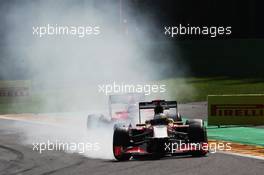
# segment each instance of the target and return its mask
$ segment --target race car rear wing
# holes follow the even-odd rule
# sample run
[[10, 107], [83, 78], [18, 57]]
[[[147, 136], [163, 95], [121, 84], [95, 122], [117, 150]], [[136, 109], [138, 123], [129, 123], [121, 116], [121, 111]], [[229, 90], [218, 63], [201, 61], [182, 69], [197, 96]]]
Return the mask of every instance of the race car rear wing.
[[141, 114], [140, 110], [143, 109], [154, 109], [158, 104], [162, 106], [165, 109], [175, 108], [176, 109], [176, 113], [178, 112], [177, 109], [177, 101], [173, 101], [157, 100], [153, 100], [155, 101], [147, 102], [140, 102], [139, 105], [139, 123], [141, 123], [141, 116], [140, 112]]

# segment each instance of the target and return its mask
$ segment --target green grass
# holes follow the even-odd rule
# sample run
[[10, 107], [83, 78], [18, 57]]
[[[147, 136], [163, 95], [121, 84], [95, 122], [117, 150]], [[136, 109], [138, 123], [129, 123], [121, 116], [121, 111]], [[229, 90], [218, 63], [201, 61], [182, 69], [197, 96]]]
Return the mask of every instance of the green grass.
[[230, 127], [222, 128], [211, 127], [207, 128], [207, 134], [209, 138], [209, 139], [220, 140], [230, 141], [234, 142], [247, 144], [254, 145], [264, 146], [264, 141], [263, 143], [264, 137], [264, 129], [249, 127]]
[[[32, 89], [32, 95], [27, 99], [15, 99], [15, 104], [13, 99], [11, 99], [12, 103], [10, 103], [10, 99], [2, 97], [0, 97], [0, 114], [13, 113], [27, 113], [50, 112], [61, 112], [85, 110], [92, 110], [93, 108], [92, 104], [100, 103], [105, 103], [107, 99], [102, 99], [98, 96], [103, 94], [98, 94], [98, 90], [96, 86], [89, 89], [90, 88], [67, 89], [45, 90]], [[215, 95], [228, 94], [264, 94], [264, 79], [231, 79], [227, 77], [216, 77], [212, 78], [172, 78], [155, 82], [161, 84], [166, 84], [167, 94], [163, 97], [168, 100], [176, 100], [180, 102], [206, 101], [207, 95], [211, 94]], [[93, 101], [97, 101], [93, 103]]]
[[224, 77], [217, 77], [213, 78], [187, 78], [183, 79], [184, 78], [167, 79], [160, 82], [166, 84], [170, 95], [172, 99], [176, 99], [183, 102], [200, 101], [206, 101], [207, 95], [211, 95], [234, 94], [264, 94], [264, 79], [232, 79]]

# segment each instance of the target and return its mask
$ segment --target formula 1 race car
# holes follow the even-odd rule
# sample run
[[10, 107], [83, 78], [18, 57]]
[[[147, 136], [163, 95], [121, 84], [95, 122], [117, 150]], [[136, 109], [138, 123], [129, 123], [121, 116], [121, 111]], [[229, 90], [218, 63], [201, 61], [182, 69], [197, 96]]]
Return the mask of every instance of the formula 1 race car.
[[[134, 128], [130, 123], [129, 125], [123, 124], [115, 124], [113, 138], [113, 153], [116, 160], [121, 161], [129, 160], [131, 157], [136, 158], [149, 156], [153, 158], [160, 158], [168, 155], [187, 154], [194, 156], [205, 156], [208, 152], [208, 146], [206, 129], [201, 119], [195, 119], [187, 120], [184, 125], [178, 113], [176, 101], [171, 101], [157, 100], [150, 102], [139, 102], [139, 123]], [[150, 110], [152, 111], [152, 115], [150, 117]], [[146, 122], [141, 123], [142, 120]], [[151, 117], [151, 119], [147, 118]]]
[[109, 118], [108, 115], [98, 114], [92, 114], [88, 115], [87, 120], [87, 128], [91, 128], [101, 126], [118, 123], [118, 122], [127, 123], [134, 123], [134, 121], [137, 117], [139, 112], [138, 111], [138, 103], [146, 98], [144, 94], [136, 93], [128, 93], [126, 94], [122, 94], [110, 95], [108, 104], [109, 108]]

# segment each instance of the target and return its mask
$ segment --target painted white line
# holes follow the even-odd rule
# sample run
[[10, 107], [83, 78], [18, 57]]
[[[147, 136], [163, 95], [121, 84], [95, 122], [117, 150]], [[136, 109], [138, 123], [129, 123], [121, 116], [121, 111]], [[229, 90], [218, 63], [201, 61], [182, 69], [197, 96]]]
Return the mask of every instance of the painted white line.
[[220, 153], [225, 154], [238, 156], [243, 157], [255, 159], [262, 160], [264, 160], [264, 157], [251, 155], [238, 153], [230, 152], [228, 152], [224, 151], [226, 152], [221, 151], [217, 152]]

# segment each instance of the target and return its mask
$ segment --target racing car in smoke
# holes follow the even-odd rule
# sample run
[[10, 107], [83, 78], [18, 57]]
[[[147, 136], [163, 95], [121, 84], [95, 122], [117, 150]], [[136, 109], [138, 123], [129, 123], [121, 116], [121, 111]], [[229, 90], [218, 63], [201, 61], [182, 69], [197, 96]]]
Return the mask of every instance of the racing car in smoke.
[[139, 102], [144, 100], [145, 99], [145, 95], [140, 93], [128, 93], [124, 94], [121, 94], [109, 95], [108, 107], [109, 111], [109, 118], [108, 115], [98, 114], [92, 114], [88, 115], [87, 120], [87, 128], [95, 128], [99, 126], [103, 126], [111, 124], [120, 123], [118, 122], [127, 123], [135, 123], [134, 119], [137, 118], [138, 114], [138, 104]]
[[[179, 115], [176, 101], [155, 100], [150, 102], [139, 102], [139, 123], [134, 127], [130, 124], [128, 125], [119, 123], [114, 125], [113, 144], [113, 153], [116, 160], [121, 161], [129, 160], [131, 157], [136, 158], [149, 156], [155, 158], [160, 158], [168, 155], [187, 154], [194, 156], [205, 156], [208, 151], [208, 146], [206, 129], [201, 119], [194, 119], [188, 120], [184, 123]], [[150, 116], [150, 109], [152, 113]], [[140, 121], [146, 121], [143, 123]]]

